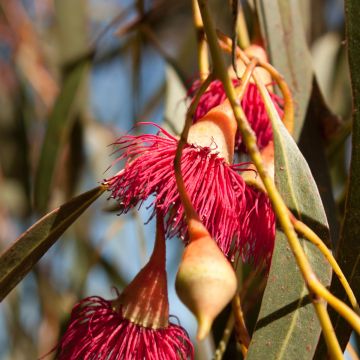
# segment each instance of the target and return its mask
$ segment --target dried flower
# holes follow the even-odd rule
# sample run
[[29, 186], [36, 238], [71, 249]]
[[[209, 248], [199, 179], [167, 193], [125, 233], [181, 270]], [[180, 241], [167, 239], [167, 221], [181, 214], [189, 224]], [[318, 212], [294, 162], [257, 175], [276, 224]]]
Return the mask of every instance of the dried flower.
[[115, 300], [111, 301], [104, 300], [100, 297], [89, 297], [79, 302], [73, 309], [69, 325], [58, 347], [60, 360], [81, 359], [114, 360], [119, 359], [125, 360], [164, 359], [176, 360], [194, 359], [194, 350], [187, 333], [181, 326], [169, 322], [169, 308], [167, 290], [165, 263], [165, 241], [162, 216], [157, 216], [157, 234], [153, 253], [149, 261], [133, 280]]

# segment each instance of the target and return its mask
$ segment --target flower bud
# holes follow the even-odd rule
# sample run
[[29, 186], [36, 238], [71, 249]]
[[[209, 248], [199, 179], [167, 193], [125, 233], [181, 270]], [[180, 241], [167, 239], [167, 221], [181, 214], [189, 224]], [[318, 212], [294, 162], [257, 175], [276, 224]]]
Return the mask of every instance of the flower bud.
[[223, 254], [204, 226], [197, 220], [190, 219], [188, 224], [190, 240], [189, 245], [185, 248], [177, 275], [175, 284], [177, 293], [182, 302], [191, 310], [197, 319], [198, 323], [198, 330], [197, 337], [200, 341], [209, 333], [214, 319], [223, 309], [236, 293], [237, 285], [237, 281], [235, 273], [230, 263]]

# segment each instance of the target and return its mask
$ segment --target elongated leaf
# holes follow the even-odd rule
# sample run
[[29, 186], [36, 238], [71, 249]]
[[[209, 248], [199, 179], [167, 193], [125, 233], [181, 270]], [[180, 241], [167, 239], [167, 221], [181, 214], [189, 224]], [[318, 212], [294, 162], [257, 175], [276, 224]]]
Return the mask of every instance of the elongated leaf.
[[[346, 202], [345, 215], [340, 238], [337, 249], [338, 261], [353, 290], [358, 300], [360, 299], [360, 244], [359, 240], [360, 236], [360, 189], [359, 185], [360, 181], [360, 65], [359, 61], [360, 55], [360, 29], [359, 25], [360, 7], [360, 2], [356, 0], [349, 0], [345, 1], [348, 54], [350, 69], [353, 98], [353, 114], [352, 137], [352, 153], [349, 184]], [[351, 327], [344, 320], [335, 315], [335, 330], [343, 349], [345, 348], [351, 333]], [[346, 299], [343, 289], [338, 282], [334, 280], [330, 288], [334, 294], [342, 299]]]
[[100, 186], [80, 195], [46, 215], [20, 236], [0, 257], [0, 302], [12, 290], [33, 267], [37, 262], [65, 231], [106, 189], [106, 186]]
[[[275, 247], [270, 272], [253, 338], [249, 348], [247, 360], [257, 359], [312, 359], [319, 337], [321, 329], [311, 302], [308, 296], [308, 292], [282, 229], [277, 229]], [[328, 224], [317, 187], [310, 170], [305, 160], [291, 136], [287, 132], [282, 123], [273, 124], [275, 147], [275, 178], [276, 184], [288, 206], [295, 215], [310, 226], [324, 241], [329, 242]], [[331, 276], [331, 269], [317, 248], [308, 242], [301, 240], [307, 256], [315, 272], [325, 286], [329, 285]]]
[[35, 181], [35, 207], [41, 212], [45, 211], [48, 200], [59, 148], [69, 124], [71, 110], [75, 100], [77, 91], [88, 64], [87, 59], [72, 66], [67, 73], [60, 93], [48, 120], [48, 124], [42, 148]]
[[324, 206], [330, 229], [330, 235], [332, 247], [336, 248], [336, 242], [339, 236], [339, 228], [340, 226], [335, 201], [333, 195], [329, 166], [325, 154], [325, 144], [324, 133], [328, 132], [330, 134], [334, 132], [338, 127], [334, 124], [339, 124], [339, 119], [330, 112], [321, 94], [316, 78], [314, 78], [312, 92], [306, 117], [301, 135], [298, 141], [298, 145], [309, 166], [320, 191], [320, 195]]
[[300, 134], [305, 117], [308, 104], [311, 92], [313, 73], [311, 58], [307, 45], [299, 5], [297, 0], [275, 0], [271, 1], [263, 0], [257, 0], [256, 3], [261, 29], [266, 42], [266, 46], [270, 56], [271, 62], [282, 74], [285, 78], [292, 92], [295, 102], [295, 117], [294, 138], [297, 140]]

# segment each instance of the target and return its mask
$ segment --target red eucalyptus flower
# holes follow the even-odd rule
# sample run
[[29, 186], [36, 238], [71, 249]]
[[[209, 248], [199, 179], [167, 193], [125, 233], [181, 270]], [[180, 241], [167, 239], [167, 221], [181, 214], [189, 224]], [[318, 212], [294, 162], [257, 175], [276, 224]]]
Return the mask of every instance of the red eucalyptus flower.
[[110, 360], [135, 360], [154, 359], [185, 360], [194, 358], [194, 350], [187, 333], [181, 326], [169, 322], [169, 308], [167, 290], [165, 263], [165, 241], [163, 225], [163, 219], [158, 215], [157, 220], [157, 234], [153, 253], [149, 261], [117, 299], [112, 301], [105, 300], [100, 297], [89, 297], [81, 301], [73, 308], [69, 325], [58, 347], [60, 360], [85, 359]]
[[119, 311], [115, 311], [112, 302], [105, 300], [100, 297], [88, 297], [77, 304], [72, 311], [70, 324], [62, 340], [60, 353], [58, 357], [60, 360], [91, 359], [111, 360], [120, 359], [128, 360], [159, 359], [193, 359], [193, 347], [185, 330], [180, 326], [171, 323], [165, 328], [154, 329], [138, 325], [124, 318]]
[[[204, 100], [202, 106], [209, 105], [210, 110], [190, 128], [188, 139], [189, 143], [184, 147], [181, 164], [186, 190], [202, 222], [225, 255], [231, 258], [236, 255], [242, 255], [243, 259], [257, 263], [262, 260], [269, 260], [272, 252], [274, 241], [275, 218], [268, 200], [263, 194], [247, 186], [239, 171], [244, 171], [247, 164], [232, 164], [237, 126], [230, 106], [226, 100], [216, 107], [215, 105], [222, 98], [213, 98], [209, 92], [203, 95], [210, 105]], [[187, 241], [187, 226], [184, 217], [184, 210], [177, 189], [173, 165], [177, 144], [177, 139], [159, 127], [159, 134], [155, 135], [124, 136], [117, 141], [121, 154], [117, 161], [126, 160], [125, 168], [107, 181], [112, 192], [112, 196], [120, 202], [124, 213], [134, 206], [139, 205], [151, 195], [156, 196], [152, 204], [154, 209], [159, 209], [166, 218], [166, 232], [169, 237], [176, 235]], [[214, 82], [212, 86], [218, 86], [219, 82]], [[268, 135], [264, 131], [263, 138]], [[271, 129], [268, 118], [266, 120]]]
[[250, 255], [255, 265], [263, 261], [268, 265], [270, 264], [271, 256], [273, 252], [275, 237], [275, 232], [276, 218], [269, 199], [266, 194], [250, 186], [246, 186], [247, 210], [246, 226], [244, 227], [248, 232], [244, 235], [247, 239], [247, 244], [248, 248], [243, 248], [243, 258], [247, 259]]
[[[229, 165], [217, 152], [217, 145], [214, 141], [211, 147], [203, 147], [196, 144], [189, 144], [184, 148], [182, 158], [182, 171], [186, 188], [194, 207], [198, 213], [201, 220], [225, 255], [231, 256], [244, 248], [247, 238], [245, 237], [244, 220], [246, 213], [245, 183], [239, 172], [247, 164], [239, 164]], [[159, 127], [159, 135], [146, 134], [137, 136], [127, 135], [120, 138], [116, 143], [122, 153], [118, 160], [126, 160], [125, 168], [113, 177], [108, 180], [113, 197], [118, 200], [122, 206], [122, 211], [125, 213], [134, 206], [140, 204], [151, 195], [155, 196], [153, 203], [154, 210], [159, 209], [166, 218], [165, 230], [169, 237], [178, 236], [187, 240], [187, 227], [184, 215], [184, 209], [177, 190], [173, 164], [177, 145], [177, 139]]]
[[[249, 83], [247, 89], [241, 102], [242, 107], [249, 122], [257, 137], [257, 144], [260, 149], [264, 148], [273, 139], [272, 126], [259, 91], [256, 85], [252, 83]], [[224, 102], [226, 95], [222, 84], [220, 80], [214, 80], [210, 85], [206, 91], [201, 97], [194, 117], [194, 122], [203, 117], [208, 111]], [[270, 92], [270, 95], [277, 110], [281, 118], [283, 115], [283, 109], [282, 111], [283, 100], [274, 93]], [[237, 131], [235, 148], [241, 152], [246, 152], [246, 148], [242, 142], [241, 134]], [[200, 85], [200, 81], [195, 81], [192, 86], [189, 92], [189, 96], [192, 97]], [[234, 86], [239, 86], [241, 81], [234, 78], [233, 82]]]

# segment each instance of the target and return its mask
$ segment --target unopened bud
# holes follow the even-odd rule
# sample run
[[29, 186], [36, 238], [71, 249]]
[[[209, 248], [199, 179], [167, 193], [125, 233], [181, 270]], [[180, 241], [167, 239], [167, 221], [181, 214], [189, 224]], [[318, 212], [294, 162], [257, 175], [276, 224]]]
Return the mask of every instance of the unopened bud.
[[185, 249], [176, 278], [176, 290], [179, 297], [182, 301], [193, 313], [197, 319], [198, 323], [197, 339], [202, 340], [209, 333], [214, 319], [219, 314], [235, 295], [237, 287], [237, 281], [235, 273], [230, 263], [223, 254], [204, 226], [199, 221], [193, 220], [189, 220], [189, 227], [190, 243]]

